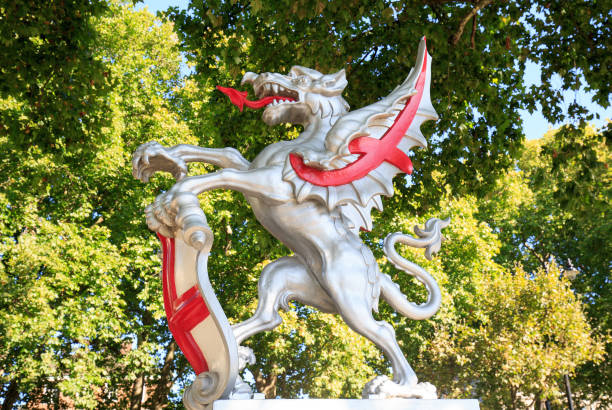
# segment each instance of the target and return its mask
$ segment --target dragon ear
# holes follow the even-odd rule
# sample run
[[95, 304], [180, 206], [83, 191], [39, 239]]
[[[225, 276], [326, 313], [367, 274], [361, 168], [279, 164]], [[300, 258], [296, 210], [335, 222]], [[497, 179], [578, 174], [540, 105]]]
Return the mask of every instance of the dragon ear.
[[348, 83], [346, 79], [346, 76], [345, 69], [341, 69], [341, 70], [334, 74], [333, 75], [334, 78], [336, 83], [336, 88], [338, 88], [342, 90], [346, 87]]
[[333, 74], [333, 76], [338, 83], [338, 81], [342, 82], [346, 82], [346, 75], [345, 70], [344, 68], [337, 72], [338, 73]]
[[346, 74], [344, 68], [336, 73], [327, 75], [325, 76], [327, 81], [324, 82], [325, 87], [331, 94], [336, 95], [341, 93], [347, 85], [348, 83], [346, 79]]

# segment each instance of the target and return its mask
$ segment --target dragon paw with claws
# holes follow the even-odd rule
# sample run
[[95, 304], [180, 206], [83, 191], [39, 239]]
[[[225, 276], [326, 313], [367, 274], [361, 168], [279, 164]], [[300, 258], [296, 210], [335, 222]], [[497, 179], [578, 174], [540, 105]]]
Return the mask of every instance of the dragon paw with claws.
[[174, 189], [181, 183], [177, 183], [173, 189], [159, 195], [154, 202], [145, 209], [147, 223], [150, 229], [167, 237], [180, 237], [188, 244], [198, 250], [209, 252], [213, 239], [213, 235], [207, 223], [206, 217], [201, 208], [197, 196], [190, 192], [182, 192]]
[[165, 171], [171, 173], [176, 180], [181, 180], [187, 175], [188, 169], [185, 161], [178, 156], [174, 155], [172, 149], [163, 146], [155, 141], [150, 142], [140, 145], [133, 155], [132, 164], [132, 172], [134, 177], [144, 182], [148, 182], [149, 178], [157, 171]]

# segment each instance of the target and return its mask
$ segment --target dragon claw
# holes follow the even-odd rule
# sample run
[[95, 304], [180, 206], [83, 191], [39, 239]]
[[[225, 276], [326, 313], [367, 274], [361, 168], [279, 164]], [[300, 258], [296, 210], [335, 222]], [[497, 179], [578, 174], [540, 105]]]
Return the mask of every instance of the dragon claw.
[[[175, 221], [176, 212], [172, 212], [171, 203], [168, 197], [168, 193], [163, 193], [158, 196], [152, 205], [150, 210], [147, 212], [147, 216], [155, 222], [150, 223], [149, 226], [157, 224], [163, 225], [167, 227], [172, 230], [174, 229], [176, 224]], [[154, 230], [158, 230], [153, 228], [152, 228]]]
[[252, 349], [246, 346], [238, 345], [239, 370], [241, 371], [248, 365], [252, 365], [256, 363], [256, 358]]
[[147, 183], [151, 176], [158, 171], [165, 171], [171, 173], [178, 181], [186, 176], [188, 171], [187, 166], [184, 160], [178, 156], [172, 154], [172, 150], [165, 147], [155, 141], [151, 141], [140, 146], [134, 153], [132, 161], [132, 173], [135, 178]]

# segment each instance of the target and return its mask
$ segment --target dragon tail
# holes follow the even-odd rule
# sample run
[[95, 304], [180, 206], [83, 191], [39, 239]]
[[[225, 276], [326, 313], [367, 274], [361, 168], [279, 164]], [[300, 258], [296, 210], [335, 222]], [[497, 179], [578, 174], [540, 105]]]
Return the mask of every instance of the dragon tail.
[[426, 286], [428, 293], [428, 298], [426, 302], [420, 305], [410, 302], [388, 275], [381, 275], [381, 295], [397, 312], [408, 318], [415, 320], [421, 320], [431, 318], [438, 310], [441, 303], [441, 291], [435, 279], [424, 269], [414, 263], [409, 261], [398, 254], [395, 248], [396, 242], [418, 248], [426, 248], [425, 256], [429, 259], [440, 249], [442, 238], [441, 230], [450, 224], [450, 218], [443, 220], [432, 218], [425, 223], [425, 229], [423, 230], [415, 226], [414, 231], [418, 238], [402, 233], [393, 233], [388, 235], [384, 242], [384, 253], [392, 264], [397, 268], [413, 276]]

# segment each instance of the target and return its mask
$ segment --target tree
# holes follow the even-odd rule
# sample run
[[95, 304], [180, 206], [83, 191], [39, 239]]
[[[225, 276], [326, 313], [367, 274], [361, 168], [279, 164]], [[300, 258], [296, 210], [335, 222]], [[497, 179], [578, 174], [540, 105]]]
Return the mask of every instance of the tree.
[[45, 151], [59, 149], [55, 140], [59, 134], [76, 155], [82, 157], [85, 153], [78, 152], [74, 142], [82, 137], [86, 130], [99, 130], [106, 120], [103, 114], [107, 108], [104, 98], [108, 90], [107, 72], [102, 61], [94, 57], [92, 49], [98, 38], [92, 23], [92, 17], [101, 15], [108, 8], [105, 0], [63, 0], [59, 1], [37, 2], [33, 1], [21, 2], [3, 1], [0, 10], [2, 47], [0, 51], [0, 95], [2, 102], [2, 113], [0, 130], [3, 136], [10, 136], [17, 148], [26, 149], [35, 144]]
[[0, 382], [4, 409], [19, 403], [29, 406], [45, 403], [59, 408], [71, 404], [81, 408], [140, 408], [144, 385], [148, 385], [150, 407], [159, 408], [167, 403], [168, 385], [185, 376], [187, 365], [183, 358], [174, 358], [175, 349], [167, 329], [162, 303], [157, 240], [150, 234], [142, 217], [142, 209], [169, 180], [165, 176], [147, 188], [132, 178], [129, 166], [132, 152], [141, 143], [155, 138], [166, 144], [195, 141], [175, 112], [171, 96], [178, 84], [180, 58], [171, 24], [118, 3], [52, 3], [21, 8], [10, 6], [0, 9], [13, 21], [17, 33], [14, 48], [36, 44], [36, 49], [27, 48], [15, 59], [2, 61], [3, 76], [17, 63], [24, 74], [0, 98], [2, 129], [0, 136], [0, 236], [0, 347]]
[[603, 345], [591, 338], [591, 329], [577, 297], [571, 289], [568, 279], [559, 279], [559, 271], [553, 263], [547, 270], [541, 268], [534, 274], [527, 274], [521, 267], [511, 274], [507, 272], [479, 284], [470, 316], [463, 321], [441, 323], [436, 330], [436, 337], [432, 340], [430, 353], [433, 357], [433, 372], [440, 371], [443, 391], [452, 396], [465, 396], [470, 394], [481, 399], [481, 408], [508, 409], [524, 408], [530, 403], [547, 399], [558, 402], [562, 406], [565, 399], [561, 383], [564, 374], [573, 374], [576, 368], [587, 362], [602, 362]]
[[[0, 54], [0, 143], [2, 147], [0, 171], [2, 177], [0, 226], [2, 233], [2, 258], [1, 281], [3, 288], [1, 302], [3, 312], [1, 346], [3, 408], [11, 408], [24, 390], [32, 387], [31, 373], [40, 370], [40, 362], [29, 371], [22, 365], [22, 359], [32, 364], [36, 357], [42, 360], [32, 345], [53, 338], [57, 342], [50, 352], [59, 347], [58, 335], [44, 333], [47, 307], [35, 304], [28, 306], [28, 296], [37, 297], [41, 289], [35, 284], [46, 282], [46, 277], [37, 282], [44, 274], [58, 274], [62, 269], [28, 265], [33, 268], [27, 275], [22, 271], [24, 281], [16, 283], [16, 272], [11, 272], [9, 258], [13, 256], [18, 259], [23, 255], [16, 239], [23, 234], [33, 244], [46, 244], [52, 246], [51, 232], [59, 230], [46, 224], [40, 240], [33, 238], [32, 233], [45, 224], [51, 202], [46, 199], [50, 192], [60, 192], [80, 182], [75, 178], [61, 178], [68, 164], [90, 159], [75, 142], [83, 137], [84, 130], [99, 130], [104, 122], [101, 112], [105, 110], [104, 97], [108, 90], [103, 63], [92, 58], [91, 48], [97, 37], [90, 21], [91, 17], [101, 15], [107, 3], [99, 1], [71, 1], [67, 3], [52, 2], [43, 3], [31, 2], [22, 3], [4, 2], [0, 8], [1, 27], [3, 42]], [[98, 230], [84, 233], [84, 237], [101, 240], [106, 232]], [[76, 228], [65, 225], [67, 236], [76, 236]], [[52, 252], [38, 254], [38, 261], [45, 260]], [[15, 315], [10, 315], [7, 310], [10, 305], [15, 308]], [[83, 362], [88, 369], [89, 355]], [[65, 157], [58, 163], [58, 157]]]
[[[596, 130], [591, 127], [577, 128], [569, 125], [550, 132], [541, 139], [528, 142], [523, 155], [517, 163], [518, 170], [509, 172], [507, 176], [499, 181], [496, 190], [483, 201], [481, 217], [495, 227], [504, 245], [498, 259], [505, 266], [518, 262], [531, 272], [546, 268], [551, 263], [557, 264], [564, 275], [571, 279], [572, 286], [583, 298], [592, 326], [605, 336], [612, 325], [609, 312], [612, 308], [609, 276], [611, 248], [608, 240], [612, 234], [611, 215], [611, 174], [609, 168], [610, 158], [610, 122], [604, 130]], [[600, 363], [588, 363], [575, 373], [578, 385], [573, 389], [586, 400], [601, 400], [605, 406], [612, 390], [612, 371], [607, 360]], [[608, 356], [612, 351], [609, 339], [606, 348]]]

